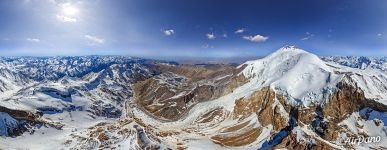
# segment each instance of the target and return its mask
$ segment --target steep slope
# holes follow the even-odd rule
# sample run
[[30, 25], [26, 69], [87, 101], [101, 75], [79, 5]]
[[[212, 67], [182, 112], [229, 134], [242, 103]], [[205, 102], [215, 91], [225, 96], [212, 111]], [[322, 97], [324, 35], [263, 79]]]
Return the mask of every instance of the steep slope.
[[277, 91], [287, 95], [289, 100], [292, 105], [302, 105], [307, 106], [313, 103], [324, 103], [325, 95], [330, 93], [335, 85], [341, 78], [341, 76], [334, 73], [333, 69], [327, 65], [315, 55], [309, 53], [300, 49], [290, 46], [282, 48], [270, 55], [262, 59], [245, 63], [248, 66], [244, 69], [243, 73], [246, 77], [251, 79], [250, 81], [255, 83], [259, 87], [269, 86]]
[[[315, 55], [291, 46], [282, 48], [270, 55], [262, 59], [247, 62], [239, 66], [242, 70], [238, 75], [243, 75], [246, 81], [230, 93], [208, 101], [199, 102], [188, 111], [187, 116], [183, 116], [176, 121], [166, 122], [161, 118], [151, 116], [135, 104], [131, 104], [129, 116], [134, 118], [136, 122], [146, 127], [149, 135], [159, 137], [161, 143], [173, 148], [184, 148], [193, 149], [208, 148], [217, 149], [221, 147], [233, 149], [258, 149], [281, 148], [291, 148], [296, 145], [302, 146], [306, 149], [341, 149], [353, 147], [353, 145], [346, 145], [342, 143], [345, 138], [345, 128], [339, 124], [352, 114], [366, 108], [382, 112], [387, 111], [387, 107], [379, 102], [383, 102], [383, 95], [379, 98], [369, 97], [379, 92], [364, 88], [364, 84], [357, 79], [360, 76], [376, 82], [367, 85], [383, 91], [385, 79], [378, 85], [374, 76], [384, 76], [380, 71], [368, 72], [360, 69], [350, 68], [325, 62]], [[379, 148], [383, 143], [361, 146], [366, 147]], [[381, 131], [382, 136], [386, 131]], [[381, 115], [379, 119], [384, 120]], [[386, 126], [380, 128], [386, 129]]]
[[[386, 100], [387, 98], [387, 84], [386, 80], [387, 76], [386, 70], [387, 62], [384, 57], [380, 58], [353, 57], [323, 57], [323, 60], [327, 61], [332, 67], [337, 67], [337, 65], [345, 65], [343, 66], [339, 66], [340, 69], [338, 69], [339, 73], [343, 74], [347, 74], [349, 76], [358, 83], [359, 87], [363, 89], [367, 98], [372, 99], [378, 100], [382, 103], [387, 104]], [[357, 68], [359, 69], [352, 69]]]
[[[0, 149], [58, 149], [178, 149], [277, 149], [381, 149], [385, 148], [387, 129], [386, 123], [387, 77], [383, 70], [376, 68], [363, 68], [343, 66], [335, 62], [322, 60], [315, 55], [293, 46], [286, 46], [261, 59], [247, 62], [237, 67], [226, 65], [181, 65], [174, 63], [153, 61], [127, 57], [101, 56], [69, 57], [35, 58], [0, 58], [0, 66], [3, 70], [0, 76], [4, 91], [0, 93], [0, 134], [5, 137], [0, 143]], [[381, 137], [380, 142], [355, 144], [346, 142], [349, 138], [361, 137]]]
[[214, 99], [229, 93], [237, 87], [246, 82], [245, 79], [242, 75], [238, 75], [241, 69], [237, 69], [226, 65], [211, 69], [201, 66], [191, 66], [183, 65], [185, 66], [158, 65], [162, 73], [146, 80], [135, 84], [136, 104], [153, 116], [166, 121], [175, 121], [183, 116], [191, 108], [198, 103]]
[[[11, 70], [2, 66], [0, 66], [0, 92], [5, 94], [7, 93], [11, 93], [16, 90], [17, 90], [23, 86], [32, 83], [32, 81], [27, 78], [23, 75], [19, 74], [18, 73]], [[0, 97], [1, 99], [1, 95]]]
[[[125, 114], [124, 106], [127, 101], [131, 99], [132, 95], [132, 84], [136, 82], [150, 77], [154, 74], [152, 66], [153, 62], [136, 58], [107, 56], [87, 56], [83, 57], [67, 57], [33, 58], [26, 57], [12, 58], [1, 58], [2, 71], [0, 75], [0, 80], [6, 81], [6, 91], [0, 91], [0, 109], [2, 121], [0, 129], [2, 133], [1, 136], [12, 137], [16, 138], [6, 138], [0, 141], [0, 149], [28, 148], [39, 149], [51, 149], [59, 147], [65, 147], [69, 148], [78, 146], [84, 141], [80, 138], [70, 142], [75, 136], [86, 136], [87, 132], [91, 132], [90, 128], [95, 126], [100, 123], [120, 125], [119, 119]], [[91, 148], [96, 148], [103, 143], [102, 142], [88, 143], [81, 145]], [[27, 117], [25, 114], [34, 114], [34, 118]], [[130, 137], [129, 135], [120, 137], [124, 140]], [[22, 145], [17, 144], [21, 142], [26, 143]], [[53, 138], [56, 140], [49, 140]]]

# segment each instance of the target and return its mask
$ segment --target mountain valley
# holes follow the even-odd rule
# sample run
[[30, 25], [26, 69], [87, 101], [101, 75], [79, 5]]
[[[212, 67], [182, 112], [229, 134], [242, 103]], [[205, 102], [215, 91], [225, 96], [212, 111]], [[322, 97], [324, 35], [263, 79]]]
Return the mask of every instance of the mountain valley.
[[[387, 58], [349, 57], [320, 57], [293, 46], [286, 46], [263, 58], [246, 62], [237, 66], [226, 64], [181, 64], [174, 62], [153, 60], [130, 57], [116, 56], [43, 57], [0, 57], [0, 149], [218, 149], [373, 149], [386, 149], [387, 137]], [[349, 138], [361, 137], [379, 137], [381, 141], [370, 143], [359, 143], [353, 144], [344, 142]]]

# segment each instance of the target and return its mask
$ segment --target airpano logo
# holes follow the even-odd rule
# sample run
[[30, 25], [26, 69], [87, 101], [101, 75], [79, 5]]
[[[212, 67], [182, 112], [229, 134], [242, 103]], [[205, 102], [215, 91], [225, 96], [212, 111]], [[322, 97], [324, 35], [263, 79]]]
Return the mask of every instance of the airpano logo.
[[380, 136], [370, 137], [358, 136], [360, 137], [355, 138], [357, 137], [351, 137], [346, 139], [344, 142], [345, 145], [355, 145], [355, 144], [359, 145], [363, 143], [367, 144], [370, 143], [377, 143], [381, 141], [381, 137]]

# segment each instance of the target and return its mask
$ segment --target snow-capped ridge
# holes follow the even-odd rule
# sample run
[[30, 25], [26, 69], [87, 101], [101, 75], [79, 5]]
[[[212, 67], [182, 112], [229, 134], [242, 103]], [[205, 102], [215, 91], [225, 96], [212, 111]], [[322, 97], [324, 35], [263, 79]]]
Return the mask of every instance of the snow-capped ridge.
[[238, 67], [244, 67], [242, 74], [258, 89], [266, 86], [270, 86], [278, 92], [284, 93], [285, 95], [289, 95], [290, 100], [299, 104], [307, 105], [311, 102], [320, 103], [318, 104], [324, 103], [331, 92], [335, 90], [337, 83], [344, 80], [344, 77], [347, 76], [357, 84], [364, 92], [367, 98], [372, 99], [384, 100], [387, 99], [385, 82], [387, 84], [387, 79], [386, 74], [376, 69], [351, 68], [325, 61], [313, 54], [293, 46], [286, 46], [281, 48], [269, 55], [261, 59], [246, 62]]
[[353, 68], [358, 68], [363, 70], [370, 69], [377, 69], [387, 72], [387, 57], [373, 57], [355, 56], [324, 56], [326, 57], [321, 57], [323, 61], [330, 62]]
[[[275, 60], [278, 62], [281, 62], [281, 59], [284, 59], [282, 60], [283, 62], [286, 58], [287, 59], [294, 57], [298, 57], [298, 55], [307, 55], [313, 57], [317, 57], [315, 58], [319, 59], [318, 56], [301, 49], [294, 46], [285, 46], [277, 50], [272, 53], [261, 59], [254, 60], [248, 61], [245, 63], [239, 66], [240, 67], [247, 64], [252, 64], [255, 62], [257, 62], [258, 63], [263, 61], [269, 63], [276, 63], [271, 61]], [[321, 60], [320, 60], [321, 62], [323, 61]]]
[[255, 88], [259, 88], [269, 86], [279, 92], [287, 94], [294, 103], [296, 105], [300, 104], [308, 105], [312, 102], [320, 103], [324, 101], [326, 91], [332, 91], [332, 90], [341, 77], [335, 74], [331, 67], [327, 66], [325, 62], [321, 60], [318, 56], [293, 46], [285, 46], [264, 58], [247, 62], [242, 65], [246, 66], [242, 72], [244, 76], [250, 79], [256, 86]]
[[283, 47], [282, 47], [278, 50], [276, 51], [286, 51], [301, 52], [306, 52], [306, 51], [297, 47], [293, 45], [287, 45]]

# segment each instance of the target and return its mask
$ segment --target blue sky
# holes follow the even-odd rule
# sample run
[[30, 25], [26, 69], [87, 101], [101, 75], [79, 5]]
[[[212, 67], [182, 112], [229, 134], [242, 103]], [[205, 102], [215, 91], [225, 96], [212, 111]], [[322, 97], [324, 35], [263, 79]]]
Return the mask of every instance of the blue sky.
[[0, 56], [45, 56], [68, 55], [126, 55], [157, 58], [176, 57], [250, 57], [266, 55], [287, 44], [295, 45], [308, 51], [321, 55], [348, 55], [387, 56], [387, 1], [383, 0], [292, 0], [193, 0], [154, 0], [0, 0]]

